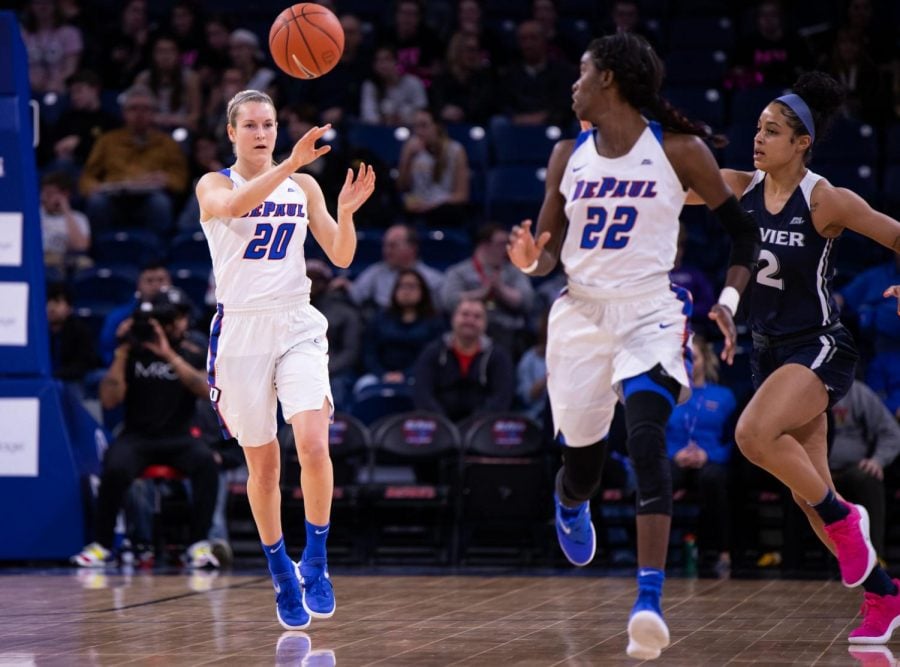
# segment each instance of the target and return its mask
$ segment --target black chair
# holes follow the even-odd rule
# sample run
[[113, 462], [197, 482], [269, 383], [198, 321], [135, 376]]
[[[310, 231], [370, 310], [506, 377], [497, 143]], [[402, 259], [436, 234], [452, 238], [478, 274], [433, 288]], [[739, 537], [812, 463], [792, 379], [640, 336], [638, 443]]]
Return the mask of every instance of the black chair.
[[455, 538], [453, 524], [461, 441], [457, 427], [442, 415], [421, 411], [412, 411], [383, 418], [373, 425], [373, 461], [369, 504], [374, 514], [370, 522], [374, 560], [381, 562], [426, 562], [446, 564], [450, 562]]
[[[368, 551], [366, 522], [363, 514], [366, 481], [369, 477], [371, 439], [369, 430], [363, 423], [349, 414], [336, 412], [329, 428], [329, 450], [334, 473], [334, 484], [332, 501], [331, 522], [334, 527], [329, 536], [328, 550], [330, 559], [336, 562], [364, 562]], [[283, 453], [282, 480], [283, 495], [285, 499], [285, 530], [290, 526], [303, 530], [304, 524], [303, 496], [297, 473], [299, 463], [292, 425], [286, 424], [279, 429], [278, 438]], [[305, 542], [305, 535], [292, 536], [289, 544], [301, 544]]]
[[468, 421], [464, 433], [460, 475], [459, 536], [459, 555], [462, 562], [478, 560], [530, 562], [546, 554], [547, 545], [554, 543], [548, 531], [552, 508], [551, 494], [552, 484], [549, 462], [546, 456], [542, 428], [538, 423], [518, 413], [497, 413], [477, 417]]

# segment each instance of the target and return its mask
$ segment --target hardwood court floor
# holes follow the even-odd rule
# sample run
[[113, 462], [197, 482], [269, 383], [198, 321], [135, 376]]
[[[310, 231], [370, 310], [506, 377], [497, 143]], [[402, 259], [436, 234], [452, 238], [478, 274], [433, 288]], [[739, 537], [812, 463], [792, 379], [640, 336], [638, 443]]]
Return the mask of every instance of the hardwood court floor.
[[[315, 622], [303, 633], [284, 633], [275, 620], [270, 577], [255, 574], [168, 575], [79, 572], [0, 572], [0, 664], [55, 665], [371, 665], [427, 667], [449, 665], [636, 665], [624, 654], [626, 617], [633, 599], [633, 579], [587, 576], [359, 576], [333, 572], [338, 604], [334, 618]], [[687, 666], [739, 664], [782, 665], [893, 665], [889, 650], [854, 658], [844, 637], [855, 624], [861, 593], [843, 588], [839, 583], [818, 581], [668, 580], [664, 605], [674, 642], [654, 664]], [[900, 657], [900, 643], [892, 646]]]

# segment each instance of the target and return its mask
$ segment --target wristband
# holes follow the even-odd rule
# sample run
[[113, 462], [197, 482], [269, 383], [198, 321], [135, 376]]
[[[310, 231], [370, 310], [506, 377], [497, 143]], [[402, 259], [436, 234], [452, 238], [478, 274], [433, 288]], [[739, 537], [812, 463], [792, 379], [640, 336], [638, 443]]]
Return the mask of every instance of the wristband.
[[731, 311], [732, 317], [736, 314], [740, 300], [740, 294], [737, 289], [731, 286], [725, 286], [721, 292], [718, 300], [718, 304], [726, 307]]
[[527, 274], [531, 274], [537, 269], [539, 262], [539, 258], [538, 258], [528, 266], [520, 269], [523, 273]]

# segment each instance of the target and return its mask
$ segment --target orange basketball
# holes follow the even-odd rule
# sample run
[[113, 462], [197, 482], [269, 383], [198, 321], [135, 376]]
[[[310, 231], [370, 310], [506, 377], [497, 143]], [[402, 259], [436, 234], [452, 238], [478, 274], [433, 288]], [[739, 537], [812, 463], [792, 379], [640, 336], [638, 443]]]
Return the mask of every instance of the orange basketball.
[[290, 76], [303, 79], [312, 79], [323, 75], [332, 69], [340, 59], [344, 46], [344, 34], [339, 20], [329, 9], [314, 3], [298, 3], [281, 12], [271, 26], [269, 37], [269, 46], [271, 54], [278, 67]]

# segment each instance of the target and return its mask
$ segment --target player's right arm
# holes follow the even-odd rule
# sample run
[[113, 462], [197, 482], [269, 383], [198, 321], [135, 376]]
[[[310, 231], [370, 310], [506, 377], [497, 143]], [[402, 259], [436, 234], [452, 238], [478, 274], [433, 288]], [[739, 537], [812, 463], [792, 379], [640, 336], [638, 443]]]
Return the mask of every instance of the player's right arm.
[[562, 140], [555, 145], [548, 163], [545, 185], [545, 196], [539, 213], [536, 233], [537, 241], [531, 231], [532, 220], [526, 220], [520, 225], [515, 225], [511, 231], [507, 248], [511, 262], [522, 271], [538, 262], [534, 269], [526, 272], [530, 275], [541, 276], [549, 274], [555, 267], [559, 259], [566, 228], [568, 224], [565, 213], [565, 199], [560, 192], [559, 188], [568, 160], [572, 153], [574, 140]]
[[308, 131], [295, 145], [290, 156], [283, 162], [267, 169], [249, 181], [240, 188], [234, 188], [231, 179], [218, 172], [207, 173], [199, 181], [196, 190], [201, 212], [200, 219], [202, 223], [214, 217], [223, 218], [240, 218], [261, 204], [276, 187], [300, 168], [330, 151], [330, 146], [315, 147], [315, 143], [330, 129], [330, 124], [322, 127], [315, 127]]
[[[720, 173], [724, 182], [733, 193], [738, 197], [745, 191], [753, 176], [753, 172], [747, 172], [730, 169], [720, 169]], [[700, 195], [696, 193], [693, 189], [689, 189], [684, 205], [700, 205], [706, 203]]]

